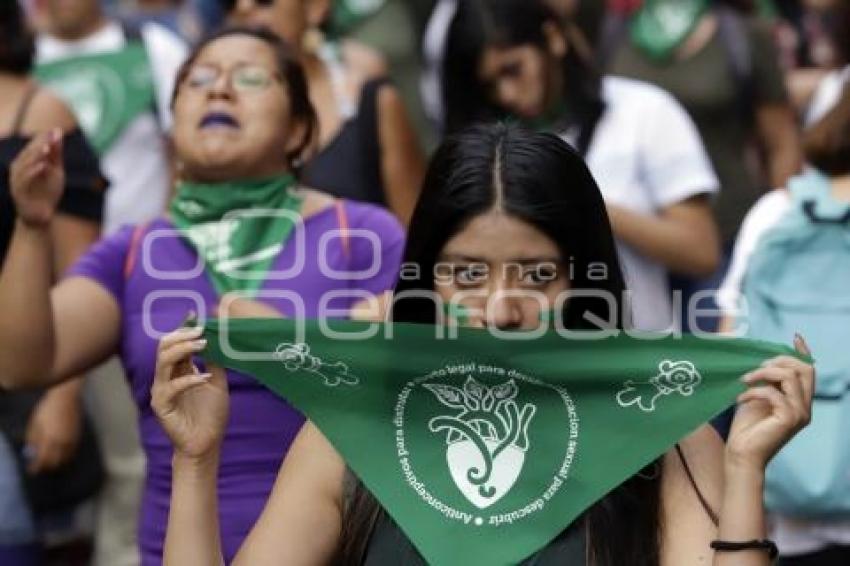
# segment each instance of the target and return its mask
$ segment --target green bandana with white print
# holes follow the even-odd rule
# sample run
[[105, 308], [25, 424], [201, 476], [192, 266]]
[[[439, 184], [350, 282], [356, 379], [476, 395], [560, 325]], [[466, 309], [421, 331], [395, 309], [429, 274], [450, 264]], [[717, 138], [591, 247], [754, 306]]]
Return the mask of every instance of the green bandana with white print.
[[593, 340], [562, 336], [554, 329], [542, 329], [542, 336], [528, 340], [498, 338], [486, 330], [455, 328], [457, 339], [447, 339], [448, 326], [273, 319], [209, 320], [204, 331], [209, 344], [203, 356], [208, 361], [249, 374], [304, 413], [319, 428], [427, 560], [434, 565], [492, 566], [516, 564], [548, 544], [586, 509], [671, 448], [679, 440], [729, 406], [745, 388], [739, 377], [773, 356], [793, 353], [791, 348], [749, 340], [682, 338], [624, 334]]

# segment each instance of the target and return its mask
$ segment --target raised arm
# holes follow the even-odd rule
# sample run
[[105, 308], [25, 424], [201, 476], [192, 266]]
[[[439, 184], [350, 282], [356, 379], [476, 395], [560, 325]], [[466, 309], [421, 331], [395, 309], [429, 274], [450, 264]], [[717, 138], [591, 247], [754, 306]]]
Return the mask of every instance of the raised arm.
[[377, 99], [378, 115], [378, 129], [381, 159], [381, 171], [384, 183], [386, 200], [390, 208], [404, 225], [408, 224], [418, 198], [425, 171], [425, 161], [417, 138], [399, 92], [392, 85], [384, 85], [379, 90]]
[[[152, 394], [152, 406], [174, 446], [172, 493], [164, 556], [164, 566], [220, 566], [222, 562], [217, 500], [217, 475], [221, 443], [228, 418], [228, 398], [226, 376], [223, 370], [211, 367], [211, 374], [202, 374], [191, 363], [191, 356], [204, 348], [200, 329], [181, 329], [163, 338], [159, 348], [156, 373]], [[298, 434], [284, 461], [265, 509], [234, 559], [233, 565], [262, 566], [266, 565], [309, 566], [330, 563], [337, 547], [341, 525], [342, 486], [345, 469], [344, 462], [320, 432], [309, 421]]]
[[[694, 480], [706, 502], [718, 515], [719, 523], [716, 527], [703, 507], [680, 458], [669, 454], [665, 460], [665, 474], [662, 484], [662, 523], [664, 527], [662, 542], [662, 566], [711, 562], [714, 566], [767, 566], [772, 563], [766, 550], [713, 551], [710, 544], [715, 540], [737, 543], [766, 539], [766, 530], [763, 503], [764, 475], [768, 460], [809, 421], [814, 387], [814, 368], [794, 358], [782, 356], [751, 372], [743, 379], [751, 387], [738, 398], [739, 404], [726, 447], [707, 426], [682, 442], [683, 451]], [[798, 338], [795, 343], [799, 352], [808, 353], [805, 344]]]
[[609, 205], [608, 210], [613, 232], [617, 238], [643, 255], [665, 266], [668, 270], [682, 274], [696, 276], [708, 276], [716, 269], [720, 259], [720, 247], [718, 233], [707, 196], [695, 196], [666, 207], [656, 216], [633, 211], [619, 206]]
[[64, 187], [61, 129], [35, 136], [13, 163], [10, 172], [10, 185], [18, 216], [9, 249], [0, 277], [0, 308], [4, 314], [0, 322], [0, 385], [11, 388], [49, 385], [80, 372], [104, 359], [113, 351], [118, 341], [120, 326], [120, 309], [109, 293], [91, 281], [75, 278], [63, 282], [51, 291], [54, 274], [53, 263], [56, 252], [51, 237], [56, 209]]

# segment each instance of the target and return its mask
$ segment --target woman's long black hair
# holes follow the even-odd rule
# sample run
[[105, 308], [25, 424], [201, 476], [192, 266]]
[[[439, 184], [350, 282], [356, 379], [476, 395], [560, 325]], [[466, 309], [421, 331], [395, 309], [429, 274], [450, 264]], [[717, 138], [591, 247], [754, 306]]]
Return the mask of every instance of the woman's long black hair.
[[542, 0], [461, 0], [449, 31], [443, 70], [443, 95], [446, 111], [446, 131], [450, 133], [474, 123], [505, 114], [488, 101], [490, 95], [478, 81], [478, 66], [486, 48], [510, 48], [522, 46], [532, 46], [549, 55], [548, 39], [543, 28], [548, 23], [560, 30], [567, 45], [567, 51], [558, 66], [564, 106], [569, 113], [568, 126], [576, 126], [579, 132], [577, 146], [583, 154], [586, 150], [596, 124], [604, 111], [600, 88], [600, 77], [593, 64], [593, 55], [582, 51], [575, 39], [575, 24], [562, 19]]
[[[497, 124], [473, 127], [447, 139], [437, 151], [430, 164], [423, 190], [411, 221], [403, 262], [419, 266], [418, 277], [403, 278], [396, 287], [397, 294], [407, 291], [434, 291], [434, 265], [446, 243], [475, 217], [498, 206], [500, 210], [537, 228], [555, 242], [564, 259], [569, 258], [575, 267], [570, 287], [607, 292], [617, 305], [618, 313], [611, 313], [607, 301], [569, 300], [562, 314], [566, 329], [591, 329], [585, 313], [613, 322], [622, 329], [623, 292], [626, 288], [603, 199], [594, 180], [581, 157], [554, 134], [531, 132], [514, 125]], [[660, 529], [659, 510], [660, 463], [651, 465], [655, 473], [630, 479], [584, 513], [579, 520], [589, 533], [589, 552], [594, 566], [656, 566], [658, 562]], [[358, 483], [345, 502], [339, 564], [361, 565], [371, 533], [382, 511], [372, 494]], [[436, 323], [436, 309], [430, 299], [402, 299], [391, 309], [394, 322]], [[604, 264], [608, 275], [603, 281], [588, 278], [590, 264]]]
[[33, 64], [35, 52], [34, 38], [27, 24], [24, 13], [17, 0], [3, 0], [0, 4], [0, 72], [21, 76], [29, 74]]

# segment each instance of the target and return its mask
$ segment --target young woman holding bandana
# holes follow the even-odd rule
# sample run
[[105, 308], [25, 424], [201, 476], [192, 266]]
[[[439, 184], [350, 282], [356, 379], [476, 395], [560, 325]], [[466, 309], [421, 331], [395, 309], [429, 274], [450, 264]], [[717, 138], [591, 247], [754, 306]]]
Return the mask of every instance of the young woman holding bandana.
[[[227, 29], [201, 43], [180, 73], [173, 101], [175, 145], [182, 176], [168, 215], [141, 227], [127, 227], [96, 245], [51, 292], [51, 244], [47, 237], [61, 189], [61, 145], [41, 137], [28, 146], [13, 166], [12, 191], [19, 217], [0, 282], [0, 303], [5, 313], [1, 330], [0, 372], [5, 387], [54, 384], [120, 351], [140, 415], [140, 428], [148, 464], [139, 535], [144, 565], [160, 564], [171, 480], [171, 447], [150, 408], [150, 389], [158, 332], [175, 327], [191, 309], [203, 316], [226, 306], [225, 294], [235, 291], [262, 299], [262, 292], [271, 293], [262, 307], [251, 301], [242, 304], [241, 312], [273, 311], [289, 316], [317, 316], [326, 292], [345, 294], [325, 307], [346, 311], [361, 297], [382, 293], [394, 283], [404, 235], [394, 216], [375, 206], [337, 200], [298, 185], [291, 168], [311, 140], [315, 121], [302, 70], [294, 54], [270, 31]], [[230, 373], [234, 406], [222, 462], [228, 469], [221, 494], [226, 558], [233, 554], [257, 518], [288, 446], [303, 422], [303, 416], [243, 375]], [[361, 238], [333, 237], [332, 231], [346, 228], [370, 230], [380, 249]], [[377, 262], [378, 268], [355, 283], [327, 272], [367, 271]]]
[[[500, 125], [472, 129], [446, 141], [434, 156], [411, 225], [404, 261], [419, 266], [420, 277], [402, 278], [395, 291], [436, 292], [445, 302], [470, 289], [481, 291], [481, 301], [465, 302], [469, 315], [464, 324], [475, 327], [493, 326], [501, 330], [532, 330], [549, 314], [531, 294], [541, 294], [551, 303], [566, 289], [587, 289], [622, 297], [625, 286], [601, 195], [581, 158], [557, 137]], [[528, 560], [526, 564], [665, 565], [712, 563], [716, 565], [757, 566], [769, 565], [771, 544], [765, 541], [761, 490], [766, 460], [808, 420], [814, 376], [812, 366], [786, 356], [770, 361], [746, 378], [769, 383], [768, 387], [752, 387], [739, 397], [741, 405], [726, 446], [704, 425], [642, 473], [633, 477], [592, 506], [552, 542]], [[299, 433], [264, 512], [233, 564], [268, 565], [363, 564], [425, 564], [414, 547], [365, 487], [347, 471], [345, 462], [320, 431], [309, 422]], [[229, 396], [221, 370], [202, 375], [191, 367], [191, 355], [202, 350], [199, 329], [181, 329], [161, 340], [153, 406], [175, 447], [174, 479], [164, 564], [214, 566], [221, 561], [216, 508], [216, 484]], [[557, 315], [569, 329], [588, 329], [587, 314], [609, 320], [611, 313], [607, 302], [572, 298]], [[391, 311], [394, 322], [437, 323], [432, 299], [400, 300]], [[439, 262], [454, 266], [451, 282], [436, 282], [433, 267]], [[604, 264], [609, 275], [601, 281], [588, 278], [590, 264]], [[567, 258], [575, 258], [574, 276], [567, 275]], [[503, 270], [508, 265], [524, 265], [526, 270]], [[805, 343], [797, 339], [798, 351], [806, 351]], [[506, 291], [528, 291], [524, 296]]]
[[382, 204], [390, 208], [403, 222], [407, 221], [414, 205], [424, 168], [424, 159], [399, 93], [386, 79], [383, 62], [363, 46], [345, 41], [338, 45], [321, 42], [317, 45], [308, 45], [310, 33], [319, 27], [328, 15], [331, 3], [326, 0], [222, 0], [230, 22], [240, 25], [260, 25], [271, 29], [296, 49], [305, 70], [310, 98], [318, 114], [317, 151], [307, 154], [303, 179], [311, 185], [340, 197]]

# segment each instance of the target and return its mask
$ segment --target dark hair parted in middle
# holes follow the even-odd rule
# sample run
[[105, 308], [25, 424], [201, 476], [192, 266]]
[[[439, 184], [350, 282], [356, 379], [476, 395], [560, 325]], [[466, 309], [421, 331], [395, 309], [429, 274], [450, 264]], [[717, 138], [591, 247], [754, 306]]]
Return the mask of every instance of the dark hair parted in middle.
[[[420, 198], [411, 220], [404, 262], [418, 266], [421, 279], [405, 278], [396, 286], [396, 292], [434, 289], [433, 268], [445, 244], [473, 218], [498, 206], [503, 212], [535, 227], [556, 243], [564, 261], [572, 266], [571, 289], [588, 289], [605, 291], [618, 300], [616, 313], [609, 313], [608, 302], [573, 298], [565, 305], [564, 324], [570, 329], [598, 328], [588, 323], [586, 314], [594, 315], [605, 321], [623, 318], [620, 302], [625, 286], [608, 217], [600, 191], [582, 158], [566, 143], [554, 134], [532, 132], [519, 126], [501, 123], [472, 127], [447, 139], [436, 152], [431, 161]], [[401, 300], [394, 309], [394, 319], [409, 322], [436, 322], [434, 307], [414, 306], [416, 301]], [[593, 265], [603, 266], [607, 276], [602, 280], [589, 280]]]
[[283, 40], [270, 30], [260, 27], [231, 26], [222, 29], [206, 37], [196, 45], [178, 72], [172, 97], [172, 106], [190, 70], [203, 50], [210, 44], [220, 39], [235, 36], [247, 36], [265, 42], [274, 53], [279, 73], [289, 101], [291, 122], [304, 125], [302, 138], [294, 148], [286, 154], [287, 161], [293, 169], [299, 165], [305, 153], [310, 150], [318, 131], [318, 120], [314, 107], [310, 101], [306, 77], [303, 68], [295, 51]]
[[[537, 228], [555, 242], [565, 260], [569, 259], [575, 266], [570, 288], [604, 291], [618, 306], [617, 327], [622, 328], [624, 280], [602, 195], [583, 160], [568, 144], [553, 134], [531, 132], [514, 125], [497, 124], [473, 127], [445, 140], [432, 159], [420, 199], [411, 220], [404, 261], [418, 266], [419, 278], [403, 278], [396, 287], [396, 293], [434, 290], [433, 268], [445, 244], [475, 217], [496, 208]], [[588, 533], [588, 549], [593, 566], [657, 566], [659, 557], [660, 523], [660, 482], [663, 471], [660, 460], [650, 465], [651, 473], [637, 474], [587, 510], [576, 522]], [[347, 489], [338, 564], [361, 566], [373, 530], [384, 512], [363, 485], [356, 481], [352, 489]], [[587, 321], [587, 313], [609, 321], [609, 303], [575, 298], [567, 302], [562, 314], [565, 328], [575, 329], [598, 328]], [[404, 322], [433, 323], [437, 320], [434, 302], [426, 298], [402, 298], [393, 305], [392, 320]], [[587, 278], [587, 268], [592, 262], [606, 265], [608, 277], [601, 281]]]

